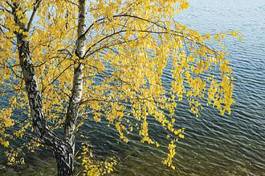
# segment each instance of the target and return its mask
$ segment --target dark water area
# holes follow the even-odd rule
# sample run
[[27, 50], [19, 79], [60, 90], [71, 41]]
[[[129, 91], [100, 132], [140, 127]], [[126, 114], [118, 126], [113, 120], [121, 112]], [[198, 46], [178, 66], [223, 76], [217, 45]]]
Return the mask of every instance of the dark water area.
[[[233, 30], [240, 31], [244, 37], [242, 41], [227, 39], [225, 42], [230, 54], [229, 59], [232, 65], [234, 74], [234, 95], [235, 103], [232, 108], [232, 115], [221, 117], [218, 112], [210, 107], [205, 107], [199, 118], [194, 117], [189, 111], [186, 103], [180, 104], [176, 113], [176, 120], [177, 126], [186, 128], [186, 138], [178, 142], [176, 150], [177, 153], [174, 162], [176, 166], [176, 170], [172, 170], [162, 165], [162, 161], [166, 156], [166, 139], [161, 137], [161, 133], [160, 128], [153, 124], [154, 128], [151, 131], [151, 135], [157, 138], [163, 145], [159, 148], [143, 144], [135, 140], [137, 137], [132, 136], [132, 140], [125, 144], [119, 141], [117, 133], [105, 123], [96, 123], [92, 121], [86, 124], [82, 130], [83, 134], [93, 147], [96, 155], [104, 157], [113, 156], [119, 157], [120, 161], [113, 175], [130, 176], [265, 176], [265, 0], [190, 0], [191, 7], [183, 13], [175, 18], [192, 28], [198, 29], [202, 33], [210, 33]], [[34, 158], [35, 165], [20, 175], [37, 175], [40, 166], [51, 167], [50, 161]], [[55, 172], [55, 170], [48, 172], [42, 171], [46, 176]], [[167, 77], [165, 73], [165, 81], [171, 81]]]

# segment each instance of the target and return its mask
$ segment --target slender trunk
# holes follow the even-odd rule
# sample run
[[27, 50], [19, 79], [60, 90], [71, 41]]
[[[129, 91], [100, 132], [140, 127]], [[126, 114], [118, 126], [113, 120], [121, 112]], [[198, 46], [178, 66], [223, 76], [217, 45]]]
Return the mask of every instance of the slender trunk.
[[83, 56], [85, 52], [85, 46], [84, 48], [85, 42], [85, 37], [81, 35], [85, 32], [85, 0], [79, 0], [79, 6], [78, 11], [79, 9], [78, 26], [78, 34], [76, 44], [76, 52], [75, 52], [78, 58], [78, 65], [74, 68], [73, 87], [71, 92], [71, 96], [70, 98], [66, 116], [65, 124], [64, 128], [65, 138], [66, 142], [69, 143], [72, 149], [72, 153], [68, 154], [68, 161], [73, 171], [74, 167], [75, 143], [75, 139], [76, 125], [79, 112], [79, 108], [82, 97], [83, 89], [83, 64], [80, 62], [83, 58]]
[[22, 35], [18, 35], [17, 34], [20, 65], [22, 69], [24, 81], [25, 81], [26, 89], [28, 95], [28, 99], [30, 108], [33, 127], [36, 136], [40, 138], [47, 146], [51, 148], [54, 154], [58, 164], [58, 176], [71, 176], [73, 173], [73, 169], [72, 165], [73, 161], [73, 155], [72, 157], [73, 150], [71, 146], [67, 143], [56, 136], [53, 132], [48, 129], [42, 108], [42, 97], [40, 92], [38, 88], [37, 80], [34, 72], [34, 68], [31, 60], [29, 48], [29, 43], [23, 39]]
[[[46, 120], [43, 112], [42, 97], [41, 93], [38, 87], [37, 78], [35, 74], [34, 68], [29, 47], [29, 43], [24, 35], [20, 33], [16, 33], [17, 45], [18, 50], [20, 67], [21, 67], [26, 89], [28, 99], [32, 121], [32, 125], [34, 130], [35, 135], [47, 146], [52, 150], [57, 161], [58, 165], [58, 176], [73, 176], [73, 166], [72, 168], [73, 158], [72, 154], [74, 149], [68, 143], [61, 139], [54, 133], [48, 128]], [[15, 2], [12, 11], [16, 23], [22, 30], [26, 31], [25, 24], [21, 23], [16, 15], [16, 11], [18, 6]]]
[[[77, 119], [78, 116], [79, 104], [81, 100], [82, 96], [83, 82], [82, 65], [79, 65], [74, 71], [74, 81], [73, 86], [74, 84], [72, 91], [72, 95], [69, 101], [69, 104], [64, 125], [64, 129], [65, 137], [66, 142], [70, 145], [72, 149], [72, 153], [69, 153], [67, 159], [67, 161], [72, 169], [73, 170], [74, 170], [74, 166], [75, 146], [75, 135]], [[61, 160], [57, 161], [57, 166], [59, 161], [60, 163], [60, 161]]]
[[[40, 91], [38, 87], [37, 79], [35, 73], [28, 42], [23, 34], [16, 33], [17, 43], [18, 48], [20, 65], [23, 73], [23, 78], [25, 82], [31, 114], [32, 121], [34, 131], [37, 137], [47, 146], [51, 148], [54, 154], [57, 164], [58, 172], [58, 176], [72, 176], [74, 171], [75, 140], [75, 131], [79, 108], [79, 104], [81, 100], [82, 96], [83, 88], [83, 65], [81, 62], [75, 67], [74, 72], [72, 95], [69, 101], [69, 105], [67, 111], [64, 129], [65, 135], [64, 141], [56, 136], [53, 132], [49, 130], [44, 116], [42, 104], [42, 96]], [[79, 0], [79, 7], [78, 30], [78, 36], [76, 44], [76, 54], [80, 61], [83, 57], [85, 48], [84, 49], [84, 45], [85, 37], [81, 35], [85, 32], [85, 0]], [[20, 22], [16, 15], [16, 11], [18, 7], [18, 4], [14, 3], [14, 6], [12, 10], [16, 24], [22, 29], [26, 32], [28, 30], [24, 24]]]

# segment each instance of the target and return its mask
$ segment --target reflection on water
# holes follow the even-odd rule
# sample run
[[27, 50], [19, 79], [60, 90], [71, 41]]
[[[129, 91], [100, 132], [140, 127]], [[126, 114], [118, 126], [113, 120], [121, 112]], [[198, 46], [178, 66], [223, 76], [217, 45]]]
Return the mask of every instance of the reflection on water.
[[[260, 176], [265, 175], [265, 47], [265, 0], [260, 0], [191, 0], [191, 8], [176, 18], [191, 27], [198, 29], [202, 32], [211, 32], [231, 30], [240, 30], [244, 36], [243, 42], [229, 40], [225, 41], [231, 54], [230, 58], [234, 71], [235, 85], [234, 96], [236, 103], [233, 107], [233, 111], [231, 116], [222, 117], [212, 108], [206, 107], [201, 114], [201, 118], [196, 118], [190, 114], [185, 103], [179, 106], [176, 116], [178, 126], [186, 128], [186, 138], [178, 143], [177, 148], [177, 153], [175, 161], [176, 170], [172, 171], [161, 164], [162, 159], [166, 156], [166, 148], [162, 147], [158, 149], [151, 146], [144, 145], [136, 141], [132, 140], [126, 145], [117, 140], [117, 135], [115, 131], [103, 123], [99, 124], [92, 122], [88, 123], [84, 128], [84, 133], [95, 148], [95, 151], [98, 156], [111, 156], [116, 155], [120, 157], [121, 161], [114, 175], [139, 176], [139, 175], [152, 176], [170, 175], [189, 176], [211, 176], [215, 175], [219, 176], [243, 176], [252, 175]], [[151, 134], [165, 143], [166, 140], [161, 137], [159, 127], [155, 127]]]

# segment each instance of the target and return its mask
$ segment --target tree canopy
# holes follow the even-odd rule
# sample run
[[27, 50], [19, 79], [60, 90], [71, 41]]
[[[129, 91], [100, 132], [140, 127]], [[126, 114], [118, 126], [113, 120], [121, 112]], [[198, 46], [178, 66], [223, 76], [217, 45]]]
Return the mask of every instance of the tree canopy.
[[[202, 34], [178, 22], [177, 14], [189, 7], [187, 0], [100, 0], [96, 1], [78, 0], [0, 0], [0, 88], [1, 99], [0, 112], [0, 145], [5, 148], [10, 164], [17, 164], [18, 149], [25, 151], [30, 151], [43, 146], [54, 149], [56, 145], [49, 138], [60, 141], [62, 144], [71, 145], [75, 154], [75, 135], [88, 118], [92, 118], [96, 121], [107, 120], [118, 132], [121, 140], [129, 142], [128, 131], [137, 132], [141, 138], [141, 142], [151, 144], [159, 147], [159, 143], [149, 136], [149, 120], [152, 119], [162, 126], [169, 134], [168, 155], [163, 162], [174, 169], [172, 161], [175, 154], [176, 140], [184, 138], [184, 128], [176, 128], [175, 111], [178, 104], [185, 100], [189, 103], [191, 112], [197, 117], [204, 104], [208, 104], [216, 108], [222, 114], [231, 112], [230, 108], [233, 103], [232, 93], [233, 89], [232, 72], [222, 41], [225, 36], [234, 36], [238, 34], [232, 31], [214, 34]], [[161, 79], [166, 69], [170, 74], [169, 90], [165, 88], [165, 83]], [[220, 46], [215, 48], [208, 45], [214, 41]], [[60, 129], [64, 129], [64, 134], [59, 133]]]

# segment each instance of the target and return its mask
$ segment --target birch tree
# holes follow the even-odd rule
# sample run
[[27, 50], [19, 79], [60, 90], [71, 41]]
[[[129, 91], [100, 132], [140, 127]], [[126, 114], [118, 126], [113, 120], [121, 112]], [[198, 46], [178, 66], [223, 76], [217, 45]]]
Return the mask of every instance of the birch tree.
[[[77, 0], [0, 0], [0, 89], [1, 99], [8, 103], [0, 106], [0, 144], [7, 152], [8, 161], [13, 164], [17, 163], [18, 148], [26, 153], [40, 147], [52, 151], [57, 162], [59, 176], [74, 175], [75, 155], [80, 148], [76, 144], [76, 137], [81, 126], [86, 123], [87, 118], [93, 118], [97, 123], [104, 119], [116, 130], [123, 142], [129, 142], [128, 131], [138, 132], [141, 142], [160, 147], [159, 141], [149, 136], [149, 125], [150, 119], [161, 125], [168, 134], [168, 153], [163, 163], [171, 168], [176, 169], [172, 163], [175, 155], [176, 141], [184, 138], [184, 128], [177, 128], [175, 117], [176, 106], [184, 100], [189, 103], [191, 112], [197, 117], [203, 105], [213, 106], [223, 115], [231, 112], [233, 84], [232, 79], [232, 71], [222, 41], [227, 36], [237, 36], [237, 33], [232, 31], [214, 34], [201, 34], [197, 31], [177, 22], [178, 18], [177, 14], [189, 7], [187, 0], [101, 0], [95, 1]], [[170, 71], [170, 81], [167, 90], [162, 79], [165, 69]], [[213, 48], [208, 44], [214, 41], [219, 45], [218, 49]]]

